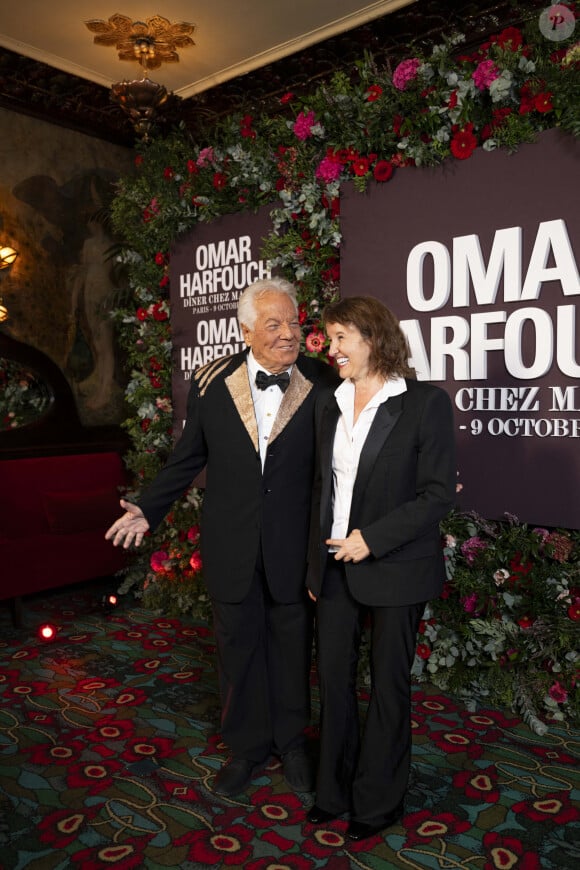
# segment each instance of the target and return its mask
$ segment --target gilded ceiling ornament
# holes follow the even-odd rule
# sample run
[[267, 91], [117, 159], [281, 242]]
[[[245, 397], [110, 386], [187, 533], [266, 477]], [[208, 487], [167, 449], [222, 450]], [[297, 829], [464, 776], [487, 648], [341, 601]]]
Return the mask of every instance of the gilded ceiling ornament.
[[172, 24], [169, 20], [159, 15], [152, 16], [144, 21], [134, 21], [128, 17], [117, 13], [109, 17], [108, 21], [100, 20], [92, 20], [85, 22], [88, 29], [95, 34], [94, 44], [105, 46], [115, 46], [120, 60], [138, 61], [147, 69], [157, 69], [164, 63], [175, 63], [180, 60], [176, 49], [188, 47], [195, 44], [190, 34], [194, 33], [195, 25], [183, 22]]

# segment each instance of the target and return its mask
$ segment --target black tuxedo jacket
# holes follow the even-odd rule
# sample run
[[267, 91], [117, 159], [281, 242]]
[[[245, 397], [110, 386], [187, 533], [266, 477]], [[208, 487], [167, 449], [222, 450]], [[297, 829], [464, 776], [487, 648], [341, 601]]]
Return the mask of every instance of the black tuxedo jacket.
[[[348, 531], [359, 528], [372, 554], [360, 563], [345, 562], [346, 576], [350, 592], [357, 601], [369, 605], [406, 605], [428, 600], [440, 594], [445, 575], [439, 522], [454, 505], [456, 474], [453, 414], [450, 398], [441, 388], [408, 378], [406, 392], [391, 398], [379, 406], [361, 453], [353, 494]], [[332, 521], [332, 449], [340, 411], [333, 393], [319, 400], [317, 411], [318, 469], [314, 497], [307, 583], [315, 595], [320, 593], [328, 549], [324, 542], [330, 536]]]
[[263, 473], [258, 446], [258, 433], [248, 374], [247, 352], [215, 360], [195, 372], [188, 397], [186, 424], [183, 433], [164, 467], [138, 501], [152, 529], [157, 527], [175, 500], [186, 490], [202, 469], [206, 470], [206, 486], [201, 515], [201, 550], [204, 579], [211, 597], [222, 602], [240, 602], [247, 593], [253, 577], [258, 551], [261, 545], [268, 585], [275, 600], [286, 603], [298, 601], [304, 593], [304, 584], [314, 463], [314, 401], [322, 386], [338, 383], [338, 377], [330, 366], [318, 360], [300, 355], [294, 367], [271, 434]]

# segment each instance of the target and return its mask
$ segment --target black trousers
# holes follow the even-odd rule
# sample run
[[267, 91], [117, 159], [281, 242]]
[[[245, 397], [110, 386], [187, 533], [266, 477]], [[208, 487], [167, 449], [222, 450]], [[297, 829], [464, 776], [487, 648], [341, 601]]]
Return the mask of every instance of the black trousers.
[[268, 589], [261, 556], [257, 560], [252, 586], [246, 598], [237, 604], [212, 601], [222, 708], [221, 732], [233, 755], [260, 763], [272, 754], [281, 755], [304, 742], [304, 730], [310, 723], [310, 676], [313, 624], [313, 611], [306, 593], [299, 603], [284, 604], [274, 601]]
[[[410, 673], [414, 657], [417, 631], [424, 608], [423, 603], [395, 607], [385, 606], [367, 607], [355, 601], [348, 590], [343, 563], [329, 556], [322, 589], [317, 605], [317, 651], [321, 706], [320, 749], [316, 803], [325, 810], [338, 814], [350, 812], [353, 820], [379, 826], [403, 798], [408, 786], [411, 751], [411, 700]], [[361, 734], [356, 688], [358, 654], [363, 625], [369, 610], [371, 618], [371, 691], [367, 714]]]

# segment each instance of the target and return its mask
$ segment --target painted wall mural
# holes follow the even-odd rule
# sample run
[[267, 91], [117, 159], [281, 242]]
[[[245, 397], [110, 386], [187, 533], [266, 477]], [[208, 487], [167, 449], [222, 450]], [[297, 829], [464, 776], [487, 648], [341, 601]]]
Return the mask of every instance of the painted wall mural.
[[124, 418], [123, 375], [114, 338], [114, 326], [107, 313], [117, 304], [123, 285], [114, 260], [109, 258], [114, 239], [106, 222], [106, 207], [113, 194], [116, 179], [132, 169], [133, 151], [29, 117], [0, 109], [0, 154], [2, 173], [0, 180], [0, 240], [18, 249], [19, 259], [0, 275], [0, 295], [10, 315], [1, 328], [13, 337], [48, 354], [61, 367], [74, 392], [82, 422], [86, 425], [117, 424]]

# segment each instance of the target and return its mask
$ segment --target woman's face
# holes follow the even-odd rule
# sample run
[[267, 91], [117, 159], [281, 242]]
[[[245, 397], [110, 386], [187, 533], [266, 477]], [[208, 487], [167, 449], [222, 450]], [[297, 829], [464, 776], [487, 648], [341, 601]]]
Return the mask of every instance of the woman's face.
[[333, 323], [326, 326], [327, 335], [330, 342], [329, 355], [334, 358], [341, 378], [345, 379], [349, 378], [353, 381], [366, 379], [370, 373], [370, 364], [371, 347], [369, 342], [353, 324], [345, 324]]

